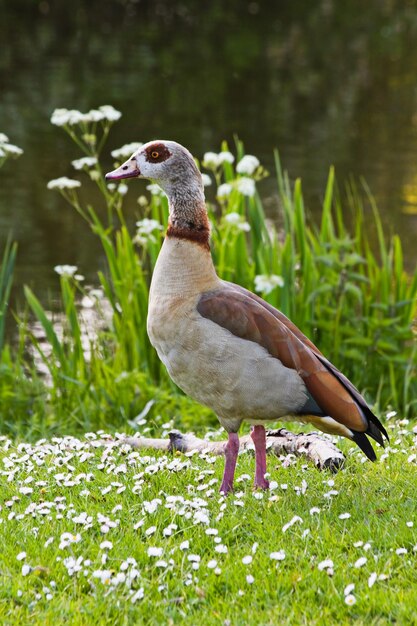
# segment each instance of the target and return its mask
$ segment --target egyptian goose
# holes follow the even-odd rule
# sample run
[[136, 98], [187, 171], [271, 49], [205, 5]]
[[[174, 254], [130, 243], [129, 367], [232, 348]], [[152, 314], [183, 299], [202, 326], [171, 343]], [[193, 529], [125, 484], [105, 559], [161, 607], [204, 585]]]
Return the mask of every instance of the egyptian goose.
[[217, 276], [212, 260], [209, 243], [210, 233], [201, 175], [191, 154], [177, 142], [157, 140], [143, 145], [120, 167], [106, 175], [107, 181], [133, 177], [151, 179], [157, 182], [167, 194], [169, 202], [169, 225], [154, 271], [150, 290], [147, 328], [150, 340], [173, 380], [184, 392], [215, 411], [221, 424], [229, 434], [225, 449], [225, 468], [220, 491], [226, 493], [232, 491], [239, 444], [238, 432], [243, 420], [250, 423], [256, 458], [255, 487], [266, 489], [266, 445], [265, 422], [277, 420], [295, 420], [312, 424], [324, 432], [343, 436], [353, 440], [372, 462], [377, 458], [366, 434], [383, 446], [383, 434], [388, 441], [388, 433], [354, 386], [287, 317], [256, 295], [240, 286], [222, 280]]

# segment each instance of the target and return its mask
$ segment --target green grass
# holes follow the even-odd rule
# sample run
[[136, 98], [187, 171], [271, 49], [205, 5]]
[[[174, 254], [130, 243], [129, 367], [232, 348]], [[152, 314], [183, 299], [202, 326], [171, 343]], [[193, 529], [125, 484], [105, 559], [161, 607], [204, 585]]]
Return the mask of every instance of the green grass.
[[[0, 531], [2, 549], [0, 557], [0, 623], [41, 625], [66, 622], [71, 625], [114, 624], [310, 624], [417, 624], [417, 612], [415, 603], [417, 524], [415, 501], [416, 461], [408, 458], [416, 453], [415, 438], [408, 426], [391, 426], [392, 446], [379, 464], [364, 463], [361, 453], [345, 442], [344, 450], [349, 452], [345, 469], [336, 475], [321, 473], [300, 459], [284, 469], [278, 458], [269, 458], [269, 471], [278, 488], [257, 500], [251, 487], [255, 459], [247, 453], [239, 458], [237, 476], [242, 478], [234, 495], [223, 499], [218, 493], [223, 465], [222, 459], [163, 455], [116, 448], [91, 447], [85, 438], [18, 446], [3, 439], [0, 454], [3, 486]], [[82, 557], [81, 570], [70, 575], [63, 559]], [[62, 533], [80, 534], [80, 541], [65, 547], [59, 547]], [[130, 587], [123, 578], [115, 585], [116, 575], [131, 572], [133, 567], [139, 572]], [[344, 600], [344, 588], [353, 583], [356, 603], [349, 607]], [[333, 560], [333, 576], [317, 566], [326, 559]], [[373, 572], [387, 576], [369, 588], [368, 579]], [[116, 524], [103, 534], [101, 514]], [[150, 546], [163, 548], [162, 557], [147, 556]], [[104, 583], [93, 576], [96, 570], [110, 570]], [[83, 512], [92, 518], [86, 526], [74, 521]], [[283, 549], [285, 559], [275, 562], [269, 555]], [[200, 556], [199, 569], [194, 570], [188, 555]], [[227, 549], [227, 553], [216, 553], [215, 536]], [[132, 603], [132, 593], [143, 587], [143, 598]], [[283, 533], [283, 526], [296, 516], [302, 518]], [[112, 549], [99, 548], [104, 539], [112, 542]], [[158, 505], [153, 513], [146, 506], [156, 498]], [[365, 556], [367, 561], [361, 568], [354, 567], [358, 559]], [[171, 537], [162, 533], [171, 524], [175, 524]], [[207, 564], [215, 558], [219, 570], [210, 569]], [[254, 560], [245, 566], [241, 558], [251, 555]], [[206, 528], [216, 528], [218, 535], [206, 535]], [[136, 560], [124, 570], [122, 563], [129, 558]], [[32, 568], [26, 576], [21, 573], [24, 563]], [[188, 540], [190, 549], [182, 550], [179, 545]], [[15, 557], [24, 550], [26, 557], [20, 561]], [[395, 553], [400, 548], [406, 548], [407, 554]], [[247, 581], [248, 574], [254, 577], [253, 585]], [[309, 513], [314, 506], [321, 510], [317, 513]], [[347, 511], [352, 517], [339, 519]], [[145, 532], [155, 526], [153, 535]]]
[[[138, 217], [153, 220], [154, 227], [142, 221], [136, 233], [127, 225], [123, 208], [126, 186], [106, 187], [99, 162], [83, 169], [102, 194], [104, 210], [100, 214], [84, 201], [76, 186], [62, 188], [61, 193], [102, 244], [107, 266], [97, 277], [98, 297], [75, 276], [61, 275], [61, 314], [56, 320], [31, 289], [24, 289], [28, 309], [17, 316], [17, 343], [1, 344], [16, 252], [10, 244], [4, 253], [0, 272], [0, 425], [2, 434], [0, 456], [2, 499], [0, 503], [0, 623], [5, 624], [266, 624], [417, 624], [415, 601], [417, 544], [415, 507], [416, 443], [407, 419], [390, 428], [392, 444], [376, 464], [364, 463], [360, 451], [344, 440], [342, 449], [349, 452], [345, 469], [334, 477], [298, 460], [286, 468], [279, 459], [269, 459], [269, 470], [278, 487], [258, 500], [251, 491], [251, 478], [237, 484], [242, 493], [224, 499], [217, 494], [223, 469], [222, 459], [183, 457], [91, 446], [88, 438], [62, 439], [63, 433], [77, 434], [100, 429], [159, 436], [174, 427], [203, 434], [217, 422], [212, 412], [182, 395], [172, 384], [145, 335], [149, 284], [168, 218], [167, 200], [160, 192], [139, 199]], [[243, 156], [243, 144], [236, 142], [236, 161], [208, 167], [213, 185], [231, 184], [230, 194], [208, 202], [212, 231], [212, 253], [219, 275], [255, 290], [288, 315], [361, 390], [380, 416], [395, 408], [402, 417], [416, 417], [417, 380], [416, 319], [417, 273], [406, 273], [399, 238], [385, 238], [378, 212], [366, 187], [350, 186], [340, 194], [331, 169], [323, 199], [321, 219], [315, 223], [306, 211], [300, 180], [292, 183], [275, 155], [279, 211], [267, 220], [259, 193], [244, 195], [238, 188], [241, 177], [234, 166]], [[99, 158], [112, 122], [85, 121], [64, 128], [87, 157]], [[92, 309], [99, 324], [87, 338], [82, 318], [82, 299], [95, 297]], [[254, 473], [254, 458], [244, 454], [239, 460], [238, 476]], [[59, 547], [62, 533], [80, 534], [81, 540], [66, 547]], [[228, 551], [216, 553], [215, 535], [206, 535], [206, 519]], [[146, 553], [150, 546], [163, 547], [162, 564]], [[79, 572], [69, 573], [67, 557], [81, 558]], [[355, 584], [353, 605], [346, 604], [344, 590], [348, 584]], [[138, 573], [129, 587], [122, 574], [131, 571], [133, 558]], [[260, 166], [250, 175], [257, 185], [267, 173]], [[100, 514], [117, 523], [104, 534]], [[364, 221], [377, 232], [376, 244], [367, 238]], [[35, 319], [48, 339], [41, 342], [33, 330]], [[73, 520], [84, 512], [93, 519], [86, 526]], [[333, 560], [333, 574], [318, 567], [325, 559]], [[283, 561], [271, 560], [270, 552], [286, 551]], [[284, 533], [282, 528], [296, 516], [302, 518]], [[161, 500], [153, 514], [144, 503]], [[162, 534], [171, 522], [177, 526], [169, 537]], [[93, 572], [110, 570], [102, 583]], [[200, 557], [198, 569], [194, 569], [188, 555]], [[367, 582], [374, 571], [379, 577], [371, 588]], [[354, 565], [362, 555], [368, 560], [361, 568]], [[99, 548], [103, 539], [113, 542], [111, 548]], [[191, 542], [188, 551], [179, 547], [183, 541]], [[131, 599], [143, 587], [143, 599]], [[241, 562], [246, 555], [254, 557], [251, 564]], [[219, 571], [207, 565], [216, 558]], [[40, 362], [48, 376], [39, 373]], [[24, 550], [25, 560], [15, 558]]]

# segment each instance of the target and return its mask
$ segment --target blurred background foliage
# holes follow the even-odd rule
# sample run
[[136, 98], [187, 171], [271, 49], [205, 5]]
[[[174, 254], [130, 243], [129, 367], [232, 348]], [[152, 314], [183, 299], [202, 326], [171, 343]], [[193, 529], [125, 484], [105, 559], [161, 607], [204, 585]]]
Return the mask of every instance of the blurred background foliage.
[[[45, 0], [0, 0], [2, 53], [0, 57], [0, 128], [26, 151], [16, 167], [3, 172], [0, 188], [0, 244], [4, 244], [11, 228], [21, 244], [16, 277], [17, 284], [28, 282], [42, 289], [42, 298], [59, 289], [51, 268], [57, 263], [76, 263], [93, 277], [101, 251], [88, 231], [80, 231], [74, 214], [64, 209], [61, 200], [46, 192], [48, 179], [71, 172], [68, 159], [78, 156], [49, 125], [51, 110], [60, 106], [85, 110], [108, 102], [123, 112], [123, 121], [114, 131], [109, 149], [134, 140], [144, 141], [157, 137], [176, 139], [190, 148], [198, 156], [236, 134], [244, 141], [248, 152], [258, 155], [269, 170], [273, 168], [273, 149], [277, 147], [291, 176], [303, 178], [307, 208], [318, 217], [329, 166], [333, 163], [342, 182], [351, 174], [365, 177], [380, 207], [384, 228], [400, 233], [408, 266], [412, 268], [417, 226], [417, 46], [417, 6], [415, 1], [371, 0], [367, 2], [326, 0], [312, 3], [305, 0], [265, 1], [132, 0], [52, 2]], [[272, 180], [265, 180], [260, 189], [268, 215], [277, 216], [278, 196]], [[132, 198], [131, 211], [138, 210]]]

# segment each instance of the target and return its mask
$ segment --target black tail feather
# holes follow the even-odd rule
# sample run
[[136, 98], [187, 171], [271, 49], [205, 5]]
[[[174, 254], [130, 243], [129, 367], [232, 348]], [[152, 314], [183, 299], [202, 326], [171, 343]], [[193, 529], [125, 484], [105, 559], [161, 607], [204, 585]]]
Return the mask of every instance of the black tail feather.
[[[383, 447], [385, 447], [385, 444], [383, 439], [382, 436], [380, 428], [374, 422], [370, 421], [368, 421], [369, 426], [366, 432], [366, 434], [373, 438], [378, 443]], [[388, 435], [386, 435], [385, 430], [384, 428], [382, 432], [383, 432], [387, 438], [388, 442]]]
[[374, 414], [366, 404], [365, 402], [363, 405], [360, 405], [368, 420], [369, 426], [367, 433], [377, 441], [380, 445], [384, 447], [384, 445], [381, 434], [382, 433], [385, 437], [389, 444], [389, 437], [387, 432], [385, 428], [380, 421]]
[[352, 439], [360, 448], [368, 458], [370, 460], [373, 462], [376, 461], [376, 455], [374, 450], [365, 433], [360, 432], [352, 430], [353, 435]]
[[[367, 434], [377, 441], [380, 445], [384, 447], [384, 445], [381, 432], [389, 443], [389, 437], [385, 428], [378, 418], [371, 410], [362, 396], [356, 388], [334, 365], [321, 355], [316, 355], [321, 362], [340, 382], [356, 402], [358, 406], [362, 411], [364, 416], [368, 422]], [[368, 447], [372, 448], [368, 442]]]

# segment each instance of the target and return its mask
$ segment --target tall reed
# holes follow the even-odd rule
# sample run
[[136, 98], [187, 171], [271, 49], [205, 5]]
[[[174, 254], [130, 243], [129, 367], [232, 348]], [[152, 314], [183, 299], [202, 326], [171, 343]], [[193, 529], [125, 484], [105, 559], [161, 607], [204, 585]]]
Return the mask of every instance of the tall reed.
[[13, 274], [15, 265], [17, 250], [17, 244], [11, 242], [10, 237], [6, 243], [0, 265], [0, 355], [3, 349], [5, 332], [6, 316], [13, 279]]

